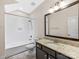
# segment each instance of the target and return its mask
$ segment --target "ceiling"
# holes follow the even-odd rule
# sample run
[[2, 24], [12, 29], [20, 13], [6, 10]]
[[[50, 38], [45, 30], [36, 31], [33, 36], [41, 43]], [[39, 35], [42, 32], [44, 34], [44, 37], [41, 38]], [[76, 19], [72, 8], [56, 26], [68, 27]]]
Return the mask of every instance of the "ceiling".
[[26, 12], [26, 13], [30, 13], [36, 9], [40, 4], [44, 2], [44, 0], [6, 0], [5, 5], [5, 12], [10, 12], [14, 11], [19, 10]]
[[6, 5], [7, 4], [17, 3], [17, 1], [15, 0], [6, 0], [4, 1]]

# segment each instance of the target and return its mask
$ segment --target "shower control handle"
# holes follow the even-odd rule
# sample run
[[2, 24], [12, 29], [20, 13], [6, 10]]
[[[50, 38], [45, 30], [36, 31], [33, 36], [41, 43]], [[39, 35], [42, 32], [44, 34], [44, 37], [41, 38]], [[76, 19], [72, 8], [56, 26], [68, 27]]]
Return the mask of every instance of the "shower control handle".
[[29, 36], [32, 38], [32, 35]]

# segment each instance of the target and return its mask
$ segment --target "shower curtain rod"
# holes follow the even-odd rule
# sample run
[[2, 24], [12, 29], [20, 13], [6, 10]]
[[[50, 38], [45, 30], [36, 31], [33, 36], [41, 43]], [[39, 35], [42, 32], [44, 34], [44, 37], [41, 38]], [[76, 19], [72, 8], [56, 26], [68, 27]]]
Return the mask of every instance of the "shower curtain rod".
[[27, 17], [14, 14], [10, 13], [4, 12], [4, 14], [7, 14], [20, 17], [29, 18], [30, 20], [30, 17]]

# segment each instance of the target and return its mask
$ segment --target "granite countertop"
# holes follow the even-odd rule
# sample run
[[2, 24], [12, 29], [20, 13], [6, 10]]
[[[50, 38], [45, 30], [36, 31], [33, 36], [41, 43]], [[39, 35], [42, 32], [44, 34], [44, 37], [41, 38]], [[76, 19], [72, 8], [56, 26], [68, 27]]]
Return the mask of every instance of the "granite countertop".
[[59, 52], [67, 56], [72, 58], [73, 59], [79, 59], [79, 47], [72, 46], [68, 44], [66, 44], [59, 42], [55, 43], [53, 40], [45, 39], [40, 39], [42, 40], [38, 40], [37, 42], [51, 49]]

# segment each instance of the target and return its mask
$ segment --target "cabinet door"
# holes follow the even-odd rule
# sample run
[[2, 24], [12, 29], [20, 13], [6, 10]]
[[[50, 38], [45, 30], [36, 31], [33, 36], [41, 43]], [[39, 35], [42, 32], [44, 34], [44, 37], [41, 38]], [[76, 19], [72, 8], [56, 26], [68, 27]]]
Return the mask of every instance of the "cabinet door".
[[47, 59], [47, 54], [45, 52], [38, 48], [36, 48], [36, 59]]
[[46, 52], [54, 57], [55, 57], [55, 51], [52, 50], [46, 47], [42, 46], [42, 49]]
[[57, 59], [72, 59], [70, 58], [60, 54], [57, 54]]
[[49, 55], [48, 58], [49, 59], [56, 59], [54, 57]]

